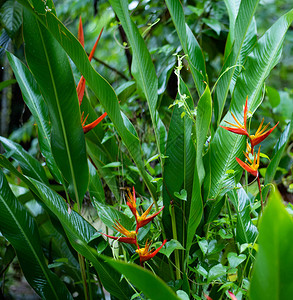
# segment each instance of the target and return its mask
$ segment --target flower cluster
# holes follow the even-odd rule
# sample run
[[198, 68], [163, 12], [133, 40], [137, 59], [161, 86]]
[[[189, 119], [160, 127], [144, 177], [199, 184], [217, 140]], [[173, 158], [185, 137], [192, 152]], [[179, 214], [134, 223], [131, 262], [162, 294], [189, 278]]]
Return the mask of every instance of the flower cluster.
[[154, 204], [151, 204], [147, 210], [141, 215], [139, 213], [137, 209], [135, 190], [133, 186], [133, 193], [131, 193], [129, 189], [127, 199], [127, 204], [135, 218], [136, 226], [135, 230], [130, 231], [125, 228], [116, 220], [115, 221], [113, 228], [124, 236], [118, 237], [105, 234], [104, 235], [112, 239], [117, 240], [124, 243], [133, 244], [137, 247], [136, 251], [140, 258], [140, 263], [142, 266], [144, 262], [154, 257], [160, 250], [165, 244], [167, 240], [164, 240], [161, 246], [156, 249], [156, 250], [151, 247], [151, 242], [146, 241], [144, 248], [140, 248], [137, 240], [137, 236], [139, 228], [143, 227], [153, 220], [163, 209], [163, 207], [158, 211], [152, 215], [148, 216]]
[[[101, 116], [91, 123], [86, 125], [85, 125], [88, 115], [84, 118], [84, 113], [83, 111], [81, 118], [81, 122], [83, 129], [84, 133], [88, 132], [96, 126], [104, 119], [107, 114], [107, 113], [102, 114]], [[82, 103], [83, 98], [85, 90], [85, 79], [82, 75], [81, 78], [76, 89], [80, 106]], [[81, 17], [80, 19], [78, 31], [78, 39], [82, 46], [84, 47], [84, 36]], [[89, 57], [89, 61], [91, 61], [94, 55], [97, 46], [101, 36], [103, 29], [102, 29], [90, 53]]]
[[[236, 123], [236, 124], [231, 123], [226, 121], [224, 121], [233, 127], [219, 126], [225, 129], [234, 133], [247, 136], [250, 142], [250, 146], [247, 141], [247, 148], [246, 152], [243, 152], [248, 162], [243, 162], [236, 156], [236, 160], [241, 167], [248, 172], [257, 178], [259, 175], [258, 170], [259, 166], [260, 152], [260, 146], [256, 155], [254, 152], [254, 147], [262, 142], [266, 138], [268, 137], [271, 132], [275, 129], [279, 122], [275, 126], [268, 130], [267, 129], [270, 123], [269, 123], [263, 127], [264, 118], [258, 128], [258, 129], [254, 135], [250, 135], [247, 130], [247, 116], [248, 108], [247, 110], [248, 100], [248, 96], [247, 96], [245, 105], [244, 110], [244, 118], [243, 125], [238, 121], [233, 113], [231, 114]], [[250, 158], [250, 153], [253, 157], [253, 159]]]

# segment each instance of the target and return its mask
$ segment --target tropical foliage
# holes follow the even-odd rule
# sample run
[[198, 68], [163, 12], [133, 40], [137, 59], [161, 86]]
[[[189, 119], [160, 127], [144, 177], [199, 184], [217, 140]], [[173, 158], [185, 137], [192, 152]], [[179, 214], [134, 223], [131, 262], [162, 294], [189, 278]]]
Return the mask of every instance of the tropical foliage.
[[[236, 1], [197, 1], [196, 4], [178, 0], [144, 1], [111, 0], [94, 3], [94, 12], [99, 18], [90, 18], [89, 3], [59, 1], [45, 0], [8, 0], [1, 4], [1, 44], [22, 94], [23, 100], [32, 116], [22, 128], [14, 131], [10, 137], [0, 137], [4, 153], [0, 155], [0, 258], [0, 274], [4, 276], [16, 255], [26, 280], [42, 299], [107, 299], [109, 294], [114, 299], [289, 299], [293, 293], [292, 274], [293, 227], [291, 203], [284, 206], [278, 186], [292, 193], [292, 115], [281, 113], [293, 92], [287, 89], [280, 92], [265, 81], [281, 59], [285, 36], [293, 21], [293, 9], [285, 12], [260, 34], [256, 14], [260, 5], [258, 0]], [[16, 81], [11, 78], [1, 83], [0, 89], [5, 89]], [[24, 143], [24, 128], [31, 128], [28, 139], [36, 142]], [[8, 293], [2, 280], [2, 294]]]

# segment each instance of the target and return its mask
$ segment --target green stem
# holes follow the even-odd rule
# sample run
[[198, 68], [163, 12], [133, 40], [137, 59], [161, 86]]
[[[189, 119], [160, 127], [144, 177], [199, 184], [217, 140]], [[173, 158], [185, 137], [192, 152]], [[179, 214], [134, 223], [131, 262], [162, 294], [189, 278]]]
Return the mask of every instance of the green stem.
[[258, 175], [257, 179], [259, 190], [261, 202], [261, 213], [263, 213], [264, 206], [262, 194], [261, 186], [259, 177]]
[[89, 300], [89, 295], [87, 285], [87, 281], [85, 269], [84, 257], [79, 253], [78, 254], [78, 258], [81, 271], [82, 280], [84, 291], [85, 299], [88, 300]]
[[233, 223], [231, 210], [227, 196], [226, 194], [226, 200], [225, 198], [228, 213], [230, 221], [230, 225], [231, 223], [230, 227], [232, 228], [232, 232], [235, 243], [236, 243], [236, 238], [235, 231], [233, 229], [235, 228]]
[[89, 299], [91, 300], [93, 299], [92, 296], [91, 281], [89, 269], [89, 264], [87, 260], [86, 261], [86, 268], [88, 280], [88, 285], [89, 295]]
[[[171, 204], [171, 214], [172, 228], [173, 238], [176, 240], [178, 240], [177, 236], [176, 221], [175, 216], [175, 212], [174, 205]], [[174, 253], [175, 257], [176, 273], [176, 278], [177, 280], [181, 279], [180, 270], [179, 253], [178, 249], [175, 249]]]
[[[86, 274], [85, 265], [84, 257], [79, 253], [78, 252], [78, 257], [81, 273], [83, 286], [84, 290], [85, 300], [90, 300], [89, 297], [89, 295], [87, 283], [87, 278]], [[76, 193], [77, 197], [77, 205], [78, 213], [81, 214], [81, 206], [79, 204], [79, 200], [78, 193]]]

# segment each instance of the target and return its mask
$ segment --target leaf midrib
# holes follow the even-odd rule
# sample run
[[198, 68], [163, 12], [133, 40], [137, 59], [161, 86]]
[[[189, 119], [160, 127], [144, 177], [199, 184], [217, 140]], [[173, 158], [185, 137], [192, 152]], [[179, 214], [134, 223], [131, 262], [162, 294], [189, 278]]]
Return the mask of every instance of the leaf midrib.
[[69, 146], [65, 129], [64, 122], [60, 107], [58, 94], [57, 91], [52, 69], [45, 44], [43, 37], [42, 31], [38, 20], [36, 20], [42, 43], [44, 52], [46, 57], [47, 63], [49, 69], [50, 75], [52, 82], [53, 90], [57, 101], [56, 102], [58, 110], [58, 114], [60, 119], [63, 136], [64, 141], [66, 150], [72, 178], [75, 194], [77, 201], [78, 204], [79, 202], [79, 196], [76, 183], [74, 170], [73, 167], [71, 156], [71, 154], [69, 150]]

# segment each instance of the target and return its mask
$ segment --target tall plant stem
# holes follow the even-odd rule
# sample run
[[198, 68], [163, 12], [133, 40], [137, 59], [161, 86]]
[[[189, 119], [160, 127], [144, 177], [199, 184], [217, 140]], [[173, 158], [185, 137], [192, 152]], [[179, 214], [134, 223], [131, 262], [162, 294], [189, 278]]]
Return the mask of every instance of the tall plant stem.
[[[175, 205], [171, 204], [171, 216], [172, 228], [173, 238], [176, 240], [178, 240], [177, 235], [176, 222], [175, 215], [175, 211], [174, 206]], [[178, 281], [181, 277], [180, 273], [180, 269], [179, 254], [178, 249], [175, 249], [174, 253], [175, 257], [176, 273], [176, 278]]]
[[261, 186], [259, 177], [258, 175], [257, 179], [259, 190], [261, 202], [261, 212], [263, 212], [264, 206], [262, 194]]
[[[87, 278], [86, 274], [85, 261], [83, 256], [79, 253], [78, 252], [78, 257], [81, 273], [83, 286], [84, 290], [85, 300], [90, 300], [89, 297], [89, 295], [87, 283]], [[78, 194], [79, 193], [76, 193], [77, 197], [77, 206], [78, 212], [80, 215], [81, 211], [81, 208], [79, 199]]]
[[86, 267], [88, 283], [89, 299], [91, 300], [93, 299], [92, 296], [91, 279], [90, 276], [89, 267], [89, 263], [87, 259], [86, 261]]
[[82, 281], [84, 290], [85, 300], [90, 300], [89, 297], [88, 289], [87, 284], [86, 272], [85, 267], [84, 257], [79, 253], [78, 254], [78, 258], [81, 271]]

